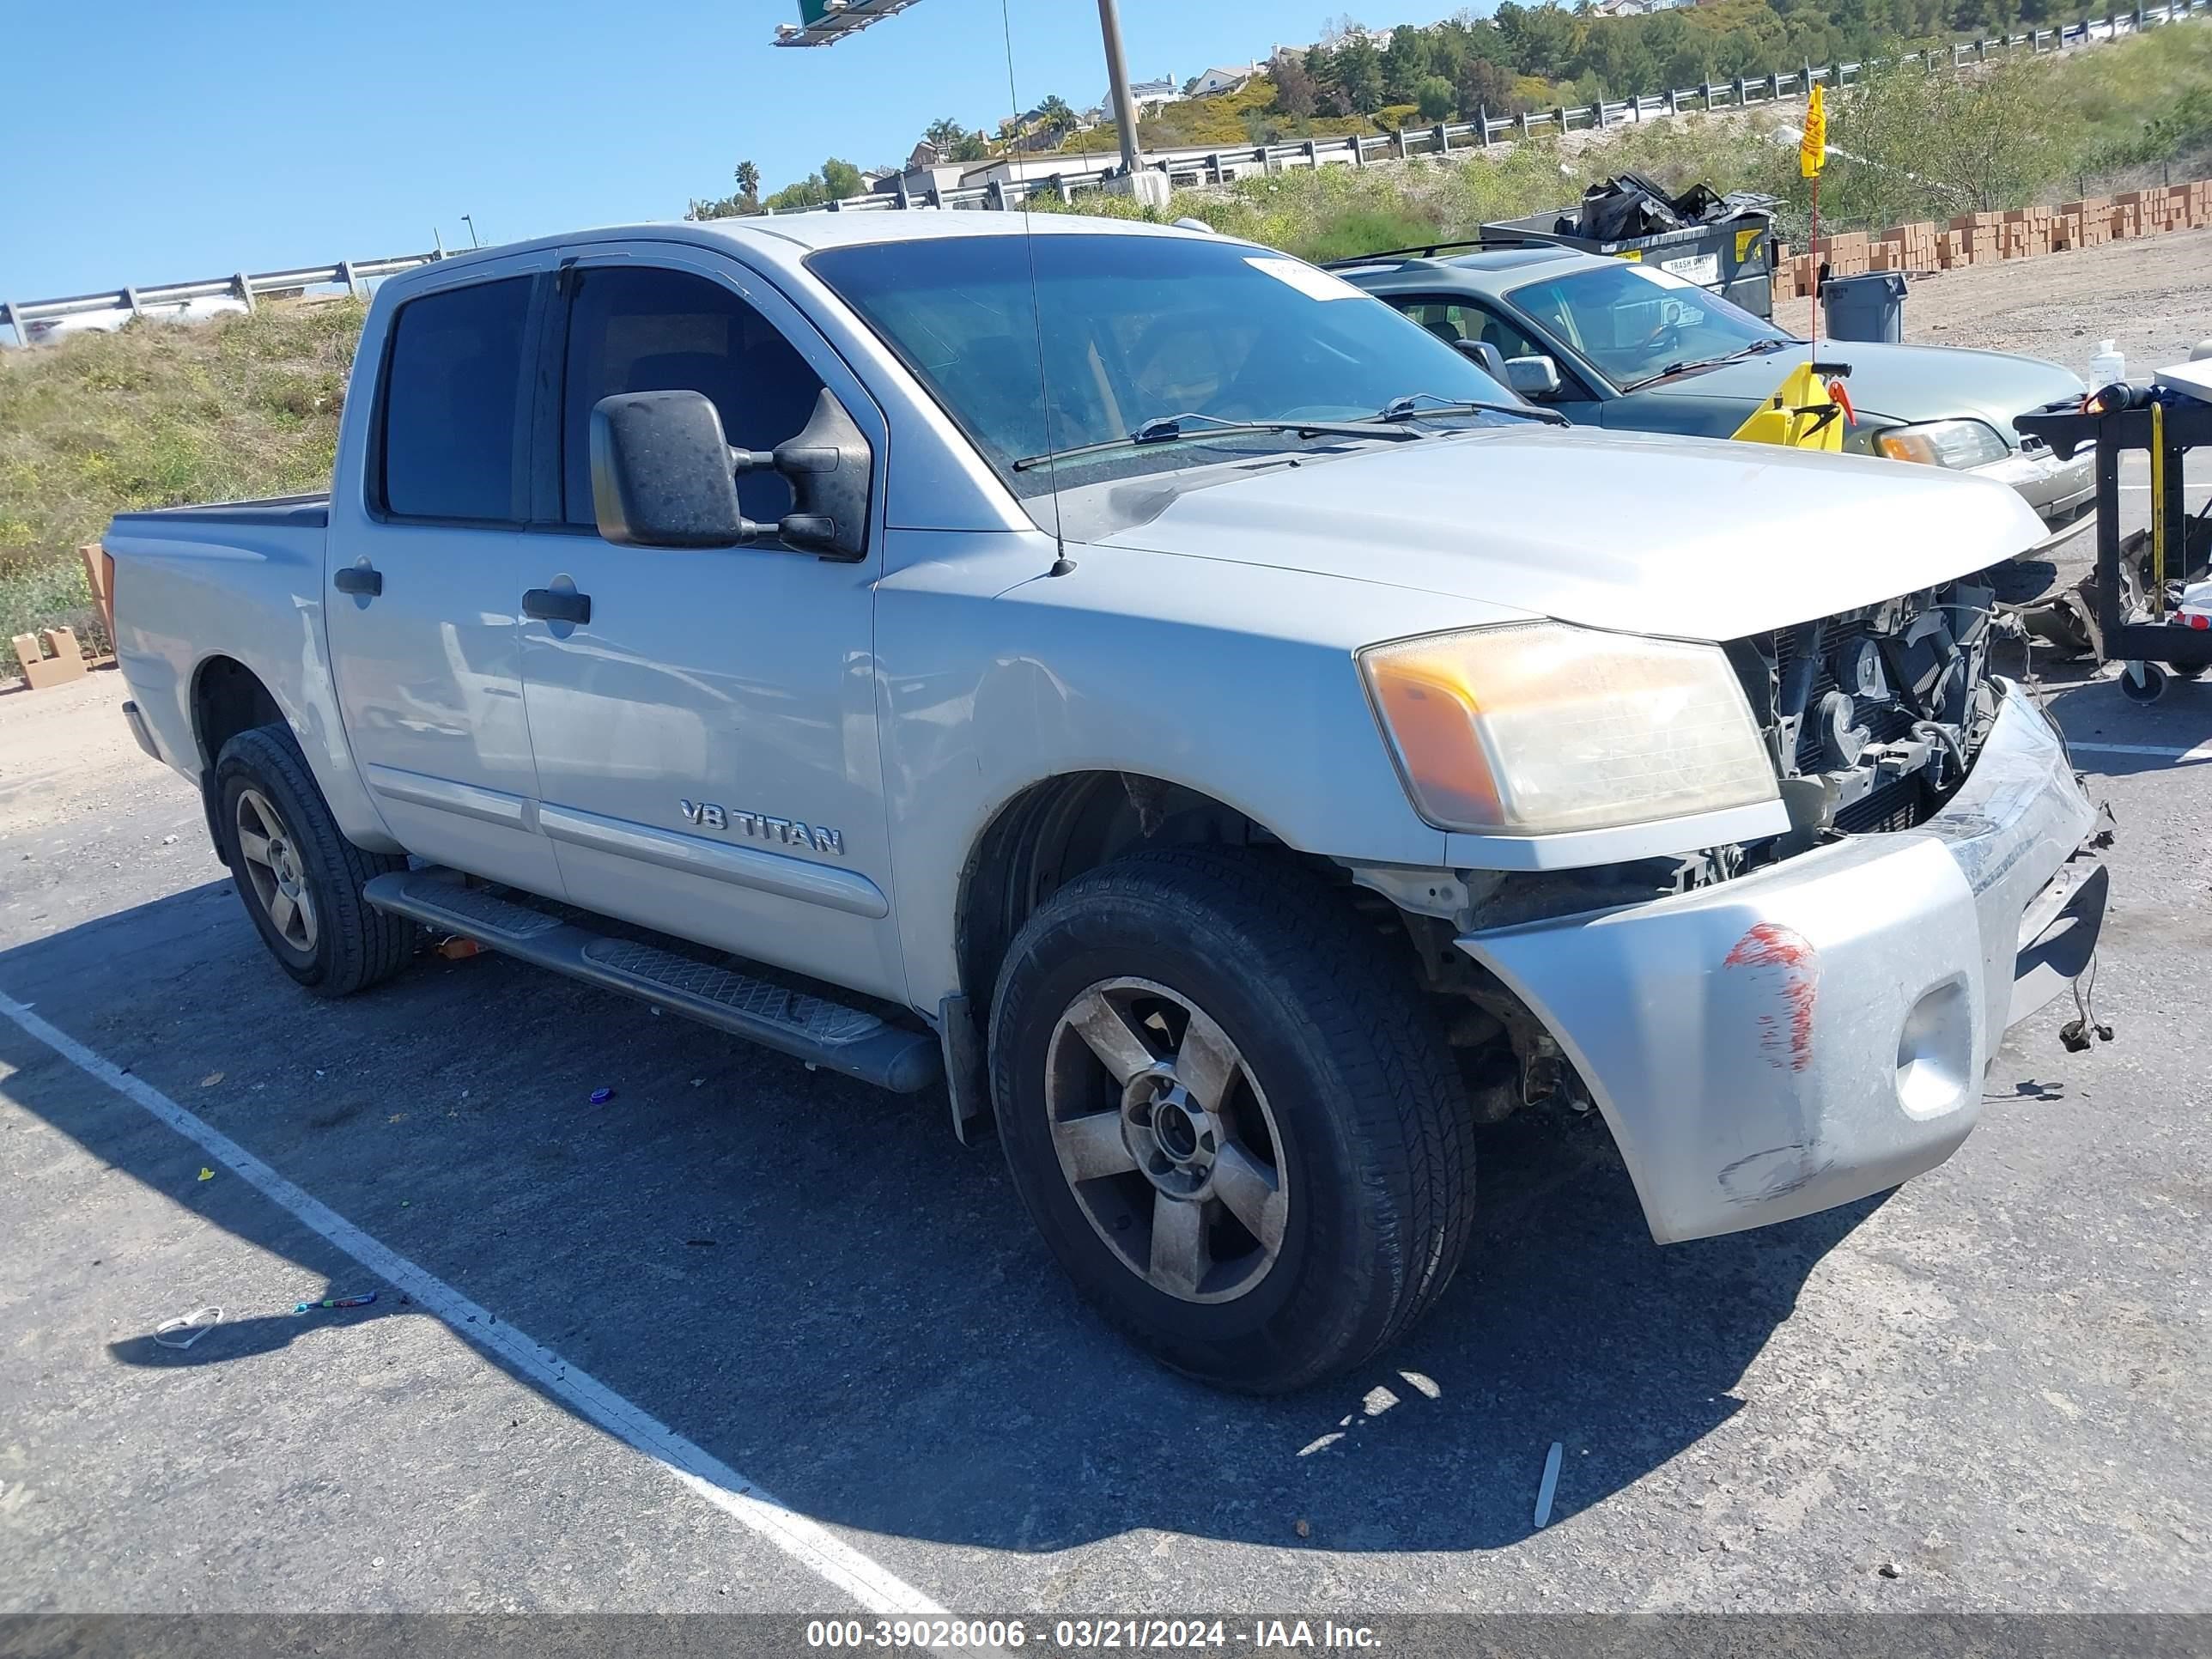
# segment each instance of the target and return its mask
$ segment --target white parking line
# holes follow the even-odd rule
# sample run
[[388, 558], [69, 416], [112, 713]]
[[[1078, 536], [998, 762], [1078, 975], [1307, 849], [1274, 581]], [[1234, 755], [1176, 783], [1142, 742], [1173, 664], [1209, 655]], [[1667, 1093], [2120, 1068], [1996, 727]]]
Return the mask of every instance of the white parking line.
[[2160, 746], [2101, 743], [2068, 739], [2068, 747], [2071, 751], [2142, 756], [2164, 758], [2180, 763], [2196, 763], [2212, 760], [2212, 739], [2185, 749]]
[[811, 1519], [792, 1509], [599, 1382], [360, 1230], [248, 1152], [142, 1079], [127, 1073], [13, 1000], [0, 994], [0, 1013], [88, 1075], [125, 1096], [256, 1188], [273, 1202], [546, 1393], [657, 1462], [684, 1486], [873, 1612], [894, 1615], [939, 1615], [945, 1610]]

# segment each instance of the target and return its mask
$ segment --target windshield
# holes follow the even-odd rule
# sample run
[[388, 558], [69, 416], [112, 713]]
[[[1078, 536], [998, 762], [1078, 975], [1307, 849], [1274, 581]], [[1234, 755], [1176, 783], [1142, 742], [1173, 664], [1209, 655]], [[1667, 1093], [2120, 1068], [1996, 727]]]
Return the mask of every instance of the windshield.
[[1675, 366], [1705, 362], [1765, 344], [1795, 343], [1794, 337], [1680, 276], [1639, 263], [1615, 262], [1604, 267], [1516, 288], [1509, 297], [1534, 322], [1597, 368], [1618, 389], [1665, 373]]
[[[1459, 351], [1340, 279], [1267, 250], [1211, 237], [1044, 233], [908, 240], [819, 251], [808, 264], [907, 364], [1018, 495], [1032, 497], [1061, 487], [1312, 445], [1297, 431], [1209, 433], [1206, 422], [1369, 421], [1397, 398], [1516, 404], [1520, 400]], [[1183, 416], [1171, 439], [1017, 469], [1015, 462], [1125, 439], [1152, 421]], [[1497, 417], [1422, 410], [1412, 418], [1459, 427]]]

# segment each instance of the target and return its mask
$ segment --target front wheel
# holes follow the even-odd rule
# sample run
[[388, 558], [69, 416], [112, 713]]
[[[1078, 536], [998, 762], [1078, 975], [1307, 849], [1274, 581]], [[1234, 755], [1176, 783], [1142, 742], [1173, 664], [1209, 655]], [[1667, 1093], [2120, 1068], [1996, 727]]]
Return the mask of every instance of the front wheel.
[[1079, 876], [1054, 896], [1020, 932], [1001, 974], [992, 1021], [994, 1103], [1013, 1181], [1048, 1245], [1085, 1297], [1133, 1340], [1178, 1370], [1220, 1386], [1268, 1394], [1302, 1387], [1360, 1363], [1394, 1340], [1434, 1301], [1464, 1255], [1474, 1207], [1471, 1117], [1447, 1048], [1406, 966], [1326, 884], [1288, 863], [1190, 848], [1145, 853]]
[[339, 828], [288, 728], [275, 723], [239, 733], [224, 745], [216, 767], [216, 829], [244, 906], [274, 957], [295, 981], [317, 995], [344, 996], [391, 977], [407, 963], [414, 945], [413, 924], [368, 906], [362, 890], [374, 876], [407, 867], [404, 859], [369, 853], [353, 845]]

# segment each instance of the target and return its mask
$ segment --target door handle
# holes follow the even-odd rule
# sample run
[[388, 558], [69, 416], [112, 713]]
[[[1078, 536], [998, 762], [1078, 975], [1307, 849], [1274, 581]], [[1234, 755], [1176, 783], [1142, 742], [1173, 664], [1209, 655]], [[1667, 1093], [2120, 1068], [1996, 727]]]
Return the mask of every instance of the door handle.
[[342, 593], [374, 598], [380, 596], [383, 590], [383, 575], [372, 566], [360, 564], [341, 568], [333, 575], [333, 586]]
[[581, 626], [589, 624], [592, 614], [592, 599], [586, 594], [542, 588], [532, 588], [526, 592], [521, 605], [526, 617], [551, 622], [562, 622]]

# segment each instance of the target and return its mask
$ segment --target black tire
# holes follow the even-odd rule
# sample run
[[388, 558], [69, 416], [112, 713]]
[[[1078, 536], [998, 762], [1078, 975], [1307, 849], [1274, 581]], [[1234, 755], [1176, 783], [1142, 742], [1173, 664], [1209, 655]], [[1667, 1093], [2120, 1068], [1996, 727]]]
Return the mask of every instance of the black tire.
[[[374, 876], [406, 868], [406, 860], [365, 851], [349, 842], [337, 825], [290, 732], [279, 723], [240, 732], [225, 744], [215, 766], [216, 830], [244, 905], [276, 960], [295, 981], [315, 994], [336, 999], [387, 980], [406, 965], [416, 945], [414, 924], [368, 906], [362, 888]], [[285, 875], [303, 890], [310, 926], [287, 933], [272, 914], [243, 848], [240, 805], [250, 794], [274, 811], [283, 834], [278, 837]]]
[[[1079, 876], [1043, 904], [1017, 936], [999, 979], [990, 1028], [994, 1111], [1014, 1183], [1048, 1244], [1085, 1297], [1124, 1334], [1173, 1369], [1214, 1385], [1253, 1393], [1286, 1393], [1355, 1366], [1395, 1340], [1434, 1303], [1464, 1256], [1474, 1212], [1473, 1121], [1455, 1066], [1409, 969], [1325, 882], [1287, 860], [1178, 848], [1141, 853]], [[1154, 1236], [1163, 1194], [1140, 1167], [1077, 1181], [1064, 1174], [1054, 1127], [1113, 1109], [1124, 1142], [1129, 1113], [1150, 1121], [1102, 1063], [1091, 1105], [1074, 1113], [1055, 1104], [1071, 1073], [1063, 1018], [1093, 995], [1144, 998], [1130, 979], [1165, 989], [1208, 1015], [1239, 1059], [1222, 1124], [1262, 1112], [1285, 1210], [1274, 1225], [1280, 1244], [1249, 1288], [1209, 1303], [1169, 1293], [1133, 1263], [1139, 1241], [1108, 1242], [1128, 1221], [1103, 1213], [1121, 1204]], [[1224, 1238], [1267, 1252], [1259, 1233], [1225, 1224], [1217, 1207], [1197, 1227], [1203, 1263]], [[1172, 1010], [1139, 1027], [1158, 1048], [1171, 1043]]]

